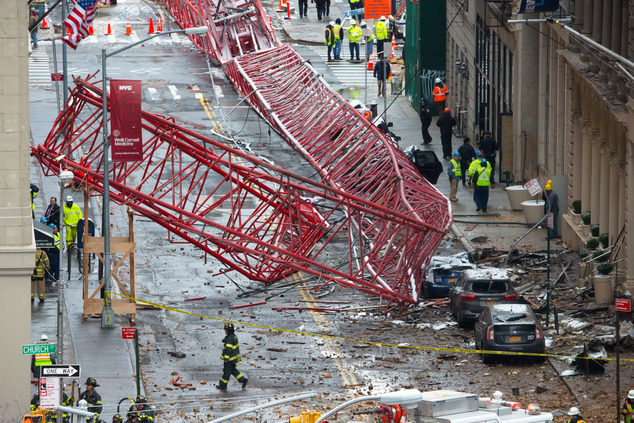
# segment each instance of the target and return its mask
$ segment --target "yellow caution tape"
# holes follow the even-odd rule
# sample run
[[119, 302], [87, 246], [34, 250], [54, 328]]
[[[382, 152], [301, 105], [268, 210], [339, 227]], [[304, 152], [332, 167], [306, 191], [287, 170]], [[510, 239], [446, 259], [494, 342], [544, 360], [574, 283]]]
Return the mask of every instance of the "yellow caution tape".
[[[191, 312], [148, 301], [113, 292], [112, 294], [134, 301], [150, 305], [157, 308], [207, 319], [253, 327], [257, 328], [301, 335], [361, 344], [430, 351], [443, 352], [450, 352], [472, 354], [503, 355], [534, 357], [542, 357], [565, 358], [594, 359], [608, 361], [616, 361], [616, 358], [579, 357], [571, 355], [566, 355], [514, 352], [454, 348], [428, 347], [380, 342], [361, 340], [341, 337], [294, 330], [261, 325], [239, 321], [220, 318]], [[619, 362], [634, 362], [634, 359], [627, 359], [621, 358]]]

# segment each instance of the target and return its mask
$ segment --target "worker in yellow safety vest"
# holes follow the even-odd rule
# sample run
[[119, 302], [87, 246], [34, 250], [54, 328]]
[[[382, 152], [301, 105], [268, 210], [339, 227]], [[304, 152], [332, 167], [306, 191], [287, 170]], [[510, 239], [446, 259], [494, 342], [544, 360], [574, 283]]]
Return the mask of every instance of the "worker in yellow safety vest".
[[[49, 365], [56, 364], [56, 360], [52, 356], [50, 353], [41, 353], [32, 355], [31, 366], [32, 375], [37, 380], [40, 376], [40, 366], [45, 365]], [[35, 345], [40, 345], [49, 344], [48, 337], [46, 334], [42, 334], [40, 340]]]
[[334, 58], [335, 61], [341, 60], [341, 45], [344, 35], [340, 17], [335, 20], [335, 26], [334, 24], [333, 29], [335, 36], [335, 42], [333, 50]]
[[453, 153], [453, 157], [450, 161], [448, 168], [448, 173], [450, 184], [450, 201], [458, 201], [457, 196], [458, 183], [462, 176], [460, 164], [460, 155], [457, 151]]
[[350, 54], [351, 56], [351, 60], [354, 61], [355, 59], [355, 52], [356, 54], [356, 61], [360, 60], [359, 55], [360, 49], [359, 45], [362, 34], [362, 30], [356, 25], [356, 20], [352, 19], [351, 21], [351, 25], [346, 29], [348, 33]]
[[376, 34], [377, 42], [377, 54], [379, 59], [383, 59], [384, 55], [384, 44], [388, 39], [388, 30], [386, 22], [386, 16], [381, 16], [379, 21], [375, 25]]
[[66, 203], [63, 208], [63, 222], [66, 227], [66, 242], [67, 248], [71, 245], [75, 243], [76, 239], [77, 231], [77, 225], [79, 221], [83, 218], [83, 214], [80, 208], [73, 201], [73, 197], [69, 195], [66, 199]]
[[625, 419], [625, 423], [632, 423], [633, 418], [634, 414], [634, 390], [630, 390], [626, 399], [623, 405], [621, 412]]
[[567, 423], [587, 423], [583, 419], [577, 407], [571, 407], [567, 414], [571, 417], [567, 420]]
[[325, 30], [325, 43], [327, 46], [328, 62], [333, 62], [332, 53], [335, 43], [335, 35], [334, 31], [335, 21], [330, 21]]
[[483, 158], [477, 166], [477, 170], [474, 174], [475, 182], [474, 197], [477, 207], [476, 212], [481, 210], [486, 213], [487, 209], [489, 194], [491, 167], [487, 160]]

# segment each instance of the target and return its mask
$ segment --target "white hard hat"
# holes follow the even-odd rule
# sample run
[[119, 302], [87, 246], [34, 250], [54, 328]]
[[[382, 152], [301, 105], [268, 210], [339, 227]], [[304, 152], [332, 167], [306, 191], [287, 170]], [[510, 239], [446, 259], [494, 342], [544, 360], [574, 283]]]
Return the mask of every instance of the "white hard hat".
[[66, 197], [66, 201], [68, 202], [72, 202], [74, 201], [72, 196], [70, 195]]
[[352, 25], [356, 24], [356, 20], [355, 19], [351, 19], [351, 24], [354, 24]]
[[634, 390], [630, 390], [628, 393], [628, 398], [633, 399], [634, 399]]
[[366, 26], [366, 22], [364, 21], [363, 20], [360, 24], [361, 27]]
[[381, 20], [386, 20], [386, 17], [385, 16], [381, 16], [380, 19]]
[[568, 415], [573, 416], [579, 415], [580, 413], [578, 408], [576, 407], [571, 407], [569, 411], [568, 410]]
[[440, 78], [436, 78], [435, 81], [435, 83], [442, 83], [442, 80]]
[[48, 336], [46, 334], [42, 334], [40, 340], [43, 341], [48, 341]]
[[330, 20], [329, 25], [334, 26], [335, 25], [335, 21], [331, 21]]

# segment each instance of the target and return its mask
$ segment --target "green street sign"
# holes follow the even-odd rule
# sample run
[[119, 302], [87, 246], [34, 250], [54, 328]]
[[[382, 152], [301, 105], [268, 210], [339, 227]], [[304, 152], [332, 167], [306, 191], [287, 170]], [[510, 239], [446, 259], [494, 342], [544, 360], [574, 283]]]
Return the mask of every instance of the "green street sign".
[[35, 344], [33, 345], [23, 345], [22, 350], [23, 355], [44, 354], [49, 353], [54, 354], [56, 350], [56, 344]]

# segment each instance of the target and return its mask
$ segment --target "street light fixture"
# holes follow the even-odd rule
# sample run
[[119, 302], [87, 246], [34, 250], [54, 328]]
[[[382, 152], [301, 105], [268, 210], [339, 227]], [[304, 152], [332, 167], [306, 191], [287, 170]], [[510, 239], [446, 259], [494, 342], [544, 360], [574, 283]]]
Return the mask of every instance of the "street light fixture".
[[103, 180], [104, 193], [102, 217], [102, 234], [104, 238], [104, 251], [103, 255], [104, 263], [104, 288], [105, 292], [104, 305], [102, 312], [101, 327], [105, 329], [111, 329], [115, 328], [114, 319], [114, 311], [111, 306], [110, 255], [110, 223], [109, 212], [110, 208], [109, 185], [109, 173], [110, 169], [109, 156], [108, 122], [107, 97], [107, 84], [106, 59], [112, 56], [143, 43], [155, 37], [176, 33], [184, 33], [190, 35], [202, 35], [208, 32], [208, 26], [202, 26], [185, 29], [168, 31], [156, 34], [123, 47], [108, 53], [102, 47], [102, 121], [103, 143], [103, 160], [104, 182]]
[[334, 409], [321, 416], [315, 423], [321, 423], [326, 420], [330, 416], [351, 405], [360, 402], [372, 400], [378, 400], [382, 403], [388, 405], [396, 405], [410, 406], [417, 405], [422, 399], [422, 393], [416, 389], [407, 389], [383, 394], [379, 395], [365, 396], [354, 399], [342, 404]]

